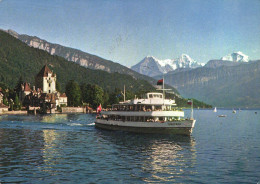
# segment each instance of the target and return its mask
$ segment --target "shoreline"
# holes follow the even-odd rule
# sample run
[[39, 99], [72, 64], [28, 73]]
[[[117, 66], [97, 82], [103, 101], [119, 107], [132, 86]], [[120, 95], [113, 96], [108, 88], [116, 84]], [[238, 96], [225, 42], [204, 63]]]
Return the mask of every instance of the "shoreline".
[[1, 115], [27, 115], [28, 113], [28, 111], [24, 111], [20, 110], [22, 111], [5, 111], [1, 113], [0, 114]]

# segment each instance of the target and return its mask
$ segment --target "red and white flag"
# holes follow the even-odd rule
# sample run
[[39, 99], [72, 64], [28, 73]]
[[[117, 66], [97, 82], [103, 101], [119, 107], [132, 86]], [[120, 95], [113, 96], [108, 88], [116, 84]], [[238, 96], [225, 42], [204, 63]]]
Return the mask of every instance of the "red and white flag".
[[187, 104], [192, 105], [192, 100], [189, 99], [187, 102]]
[[102, 110], [101, 104], [100, 104], [97, 109], [97, 113], [100, 113]]

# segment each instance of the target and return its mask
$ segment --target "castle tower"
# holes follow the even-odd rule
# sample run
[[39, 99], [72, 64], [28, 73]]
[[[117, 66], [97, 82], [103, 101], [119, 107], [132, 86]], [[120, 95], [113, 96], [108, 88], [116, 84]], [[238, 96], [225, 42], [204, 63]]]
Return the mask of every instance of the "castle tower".
[[56, 92], [56, 74], [55, 74], [49, 69], [47, 65], [45, 65], [37, 75], [35, 79], [35, 84], [36, 88], [40, 88], [41, 89], [43, 93], [52, 93]]

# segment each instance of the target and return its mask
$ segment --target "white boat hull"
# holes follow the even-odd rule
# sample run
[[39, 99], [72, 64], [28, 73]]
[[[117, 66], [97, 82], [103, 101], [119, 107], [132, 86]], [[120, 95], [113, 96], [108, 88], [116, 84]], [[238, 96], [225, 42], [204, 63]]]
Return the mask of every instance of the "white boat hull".
[[117, 130], [133, 132], [140, 133], [154, 133], [173, 134], [190, 135], [192, 132], [192, 130], [195, 125], [196, 120], [188, 120], [171, 121], [167, 121], [162, 123], [158, 122], [142, 122], [122, 121], [118, 121], [102, 119], [96, 119], [95, 125], [98, 129], [99, 128], [110, 130]]

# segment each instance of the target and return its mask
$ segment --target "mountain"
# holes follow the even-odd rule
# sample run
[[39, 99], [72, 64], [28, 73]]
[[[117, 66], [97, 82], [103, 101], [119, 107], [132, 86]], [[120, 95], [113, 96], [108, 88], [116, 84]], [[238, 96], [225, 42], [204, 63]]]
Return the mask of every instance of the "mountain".
[[232, 62], [224, 60], [211, 60], [207, 62], [204, 66], [204, 67], [209, 68], [215, 68], [223, 66], [235, 66], [240, 64], [242, 63], [236, 62]]
[[193, 60], [192, 58], [185, 54], [182, 54], [179, 58], [175, 59], [172, 59], [160, 60], [152, 56], [148, 56], [146, 57], [137, 64], [131, 67], [131, 69], [141, 74], [143, 74], [152, 77], [170, 72], [180, 69], [190, 69], [200, 67], [203, 65]]
[[223, 57], [220, 59], [216, 60], [212, 60], [208, 61], [204, 67], [211, 68], [216, 68], [222, 66], [235, 66], [241, 64], [243, 62], [249, 62], [249, 56], [246, 55], [239, 51], [238, 51]]
[[225, 61], [240, 62], [248, 62], [249, 60], [249, 56], [246, 55], [239, 51], [237, 52], [235, 52], [226, 56], [222, 57], [221, 60]]
[[96, 84], [100, 86], [105, 90], [112, 92], [116, 88], [123, 89], [124, 84], [127, 84], [127, 90], [134, 92], [141, 91], [154, 90], [154, 88], [151, 84], [144, 80], [138, 80], [132, 76], [116, 72], [112, 73], [100, 70], [94, 70], [83, 67], [73, 62], [69, 62], [63, 58], [58, 56], [50, 55], [48, 52], [30, 47], [26, 44], [17, 39], [6, 32], [0, 31], [0, 82], [4, 83], [13, 88], [17, 83], [20, 77], [22, 76], [24, 80], [30, 83], [33, 85], [35, 81], [35, 76], [46, 63], [57, 75], [57, 80], [63, 90], [65, 89], [65, 86], [68, 81], [72, 79], [79, 83]]
[[23, 34], [18, 34], [18, 33], [14, 31], [9, 29], [10, 30], [2, 30], [17, 38], [25, 43], [30, 46], [36, 48], [46, 51], [50, 54], [60, 56], [64, 58], [69, 61], [73, 62], [90, 69], [98, 70], [102, 70], [106, 71], [110, 73], [118, 72], [118, 73], [130, 75], [137, 79], [140, 79], [149, 81], [149, 82], [154, 84], [156, 81], [148, 76], [142, 75], [124, 66], [119, 64], [102, 58], [76, 49], [63, 46], [58, 44], [54, 44], [46, 41], [35, 36], [30, 36]]
[[[9, 87], [14, 88], [22, 75], [23, 80], [29, 82], [33, 86], [35, 81], [35, 77], [39, 72], [40, 69], [46, 64], [57, 76], [57, 81], [60, 85], [63, 92], [66, 84], [71, 80], [74, 80], [80, 84], [84, 83], [89, 84], [96, 84], [100, 86], [105, 90], [109, 92], [114, 92], [115, 88], [123, 89], [123, 85], [127, 84], [126, 89], [134, 93], [142, 93], [155, 90], [154, 86], [145, 80], [137, 79], [131, 75], [121, 74], [117, 72], [110, 73], [102, 70], [95, 70], [83, 67], [73, 62], [69, 62], [61, 56], [51, 55], [47, 52], [39, 49], [33, 48], [6, 32], [0, 30], [0, 85], [3, 86], [7, 85]], [[172, 96], [180, 106], [187, 106], [187, 99], [180, 98], [180, 95], [167, 94]], [[210, 107], [209, 105], [194, 99], [194, 107]], [[152, 79], [156, 82], [158, 80]], [[175, 89], [172, 90], [177, 93]]]
[[[227, 66], [225, 62], [234, 63], [229, 61], [220, 61], [223, 62], [221, 66], [216, 67], [208, 67], [212, 64], [214, 66], [214, 62], [219, 64], [219, 61], [220, 60], [213, 60], [203, 67], [198, 68], [186, 71], [179, 72], [166, 74], [164, 77], [166, 82], [167, 83], [173, 86], [185, 97], [191, 97], [219, 107], [260, 107], [260, 100], [259, 96], [260, 92], [260, 60], [247, 62], [243, 62], [237, 63], [233, 65]], [[156, 78], [161, 78], [161, 75]]]

